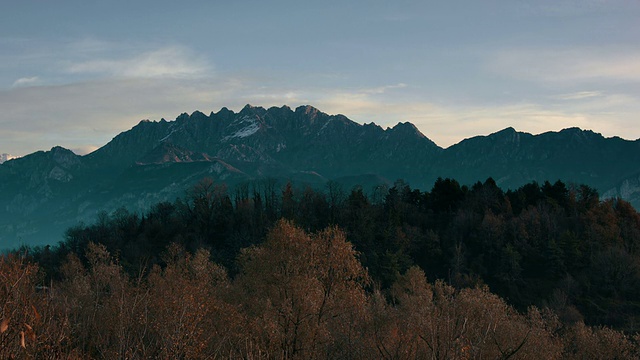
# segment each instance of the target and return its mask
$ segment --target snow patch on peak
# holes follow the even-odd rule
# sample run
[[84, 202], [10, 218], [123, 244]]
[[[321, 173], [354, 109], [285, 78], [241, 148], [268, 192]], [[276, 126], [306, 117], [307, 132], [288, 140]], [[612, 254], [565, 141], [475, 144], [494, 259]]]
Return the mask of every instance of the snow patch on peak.
[[162, 142], [168, 139], [171, 135], [177, 131], [176, 129], [172, 129], [169, 134], [166, 135], [166, 136], [159, 140], [159, 142]]
[[254, 118], [247, 116], [243, 116], [238, 124], [247, 124], [238, 130], [236, 130], [233, 134], [226, 136], [222, 139], [223, 141], [228, 140], [234, 138], [245, 138], [250, 136], [254, 134], [259, 131], [260, 125], [258, 121]]
[[259, 124], [256, 122], [236, 132], [232, 137], [237, 137], [242, 138], [247, 137], [254, 134], [255, 133], [259, 130]]
[[333, 118], [328, 119], [326, 122], [325, 122], [321, 128], [318, 133], [322, 133], [333, 120]]
[[175, 133], [179, 131], [185, 131], [184, 124], [178, 124], [174, 122], [169, 125], [169, 126], [167, 135], [157, 141], [161, 143], [167, 140]]

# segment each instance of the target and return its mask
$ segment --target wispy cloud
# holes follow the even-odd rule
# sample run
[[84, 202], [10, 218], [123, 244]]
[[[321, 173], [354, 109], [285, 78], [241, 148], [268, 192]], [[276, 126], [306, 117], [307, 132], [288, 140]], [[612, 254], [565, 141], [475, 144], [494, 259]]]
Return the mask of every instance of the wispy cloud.
[[28, 86], [38, 84], [40, 80], [38, 76], [34, 76], [30, 77], [23, 77], [18, 79], [13, 83], [12, 87], [17, 87]]
[[489, 60], [488, 68], [495, 73], [511, 77], [537, 82], [546, 82], [550, 83], [592, 81], [640, 82], [640, 51], [612, 47], [608, 48], [584, 48], [562, 49], [532, 49], [528, 48], [499, 51]]
[[389, 90], [399, 89], [406, 88], [408, 84], [402, 83], [397, 83], [399, 84], [382, 86], [366, 89], [361, 90], [361, 92], [369, 94], [383, 94]]
[[[394, 100], [387, 97], [381, 98], [361, 92], [357, 93], [323, 91], [324, 95], [316, 98], [314, 103], [323, 110], [330, 113], [342, 113], [361, 123], [373, 121], [382, 126], [392, 126], [401, 121], [411, 121], [428, 137], [441, 146], [447, 147], [469, 137], [492, 133], [508, 127], [535, 134], [553, 130], [557, 131], [569, 127], [577, 127], [593, 130], [607, 136], [620, 136], [631, 139], [640, 138], [640, 130], [635, 125], [637, 121], [636, 113], [640, 110], [639, 99], [625, 94], [606, 94], [596, 91], [587, 91], [565, 94], [563, 99], [558, 98], [557, 102], [524, 102], [505, 104], [484, 105], [468, 103], [435, 103], [398, 97]], [[572, 103], [567, 99], [575, 99]]]
[[603, 93], [599, 91], [580, 91], [578, 92], [570, 93], [557, 95], [555, 98], [562, 100], [580, 100], [589, 98], [598, 97], [603, 95]]
[[392, 126], [401, 121], [411, 121], [428, 137], [441, 146], [446, 147], [472, 136], [491, 133], [512, 126], [521, 131], [536, 133], [576, 126], [600, 132], [608, 136], [620, 135], [632, 138], [640, 138], [640, 129], [636, 126], [640, 100], [633, 96], [593, 90], [564, 93], [544, 102], [526, 101], [508, 104], [481, 105], [454, 99], [433, 103], [417, 97], [411, 84], [393, 84], [354, 89], [316, 86], [311, 82], [294, 85], [264, 78], [243, 77], [220, 73], [215, 78], [203, 77], [196, 80], [180, 77], [109, 77], [63, 85], [17, 87], [0, 91], [0, 106], [3, 110], [3, 116], [0, 120], [0, 150], [21, 155], [40, 149], [48, 149], [55, 145], [61, 145], [82, 153], [103, 145], [120, 132], [127, 130], [143, 119], [173, 119], [182, 112], [203, 111], [216, 111], [224, 106], [237, 110], [247, 103], [265, 107], [287, 105], [292, 107], [309, 104], [331, 114], [342, 114], [360, 123], [374, 122], [382, 126]]
[[188, 49], [177, 46], [170, 46], [119, 59], [92, 59], [87, 61], [77, 62], [70, 65], [67, 69], [70, 73], [77, 74], [89, 74], [133, 78], [143, 78], [176, 77], [180, 78], [201, 76], [209, 73], [212, 69], [211, 65]]
[[56, 145], [77, 149], [94, 147], [104, 145], [115, 135], [130, 128], [142, 119], [174, 118], [182, 112], [199, 109], [205, 111], [212, 108], [212, 102], [218, 98], [229, 99], [222, 96], [227, 89], [233, 90], [232, 85], [225, 89], [225, 81], [214, 84], [203, 81], [194, 82], [188, 79], [159, 78], [155, 79], [146, 78], [91, 81], [71, 84], [23, 87], [0, 91], [0, 106], [3, 110], [3, 115], [0, 119], [0, 143], [4, 151], [10, 151], [19, 155], [23, 155], [37, 150], [47, 150]]
[[[203, 54], [181, 44], [145, 44], [130, 42], [110, 42], [92, 38], [85, 38], [73, 41], [48, 42], [36, 39], [28, 39], [11, 41], [0, 38], [0, 44], [7, 46], [7, 51], [0, 53], [0, 88], [15, 88], [29, 86], [46, 86], [77, 83], [95, 80], [122, 79], [140, 78], [145, 79], [173, 78], [194, 79], [208, 78], [214, 76], [214, 66], [212, 61]], [[16, 74], [28, 74], [16, 80]]]

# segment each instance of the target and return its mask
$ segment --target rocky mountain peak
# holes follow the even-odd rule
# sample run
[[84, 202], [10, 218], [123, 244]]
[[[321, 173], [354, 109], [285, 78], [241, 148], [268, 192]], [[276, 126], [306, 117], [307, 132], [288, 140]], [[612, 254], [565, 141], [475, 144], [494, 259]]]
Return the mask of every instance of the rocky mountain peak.
[[303, 105], [305, 106], [300, 106], [296, 108], [295, 112], [299, 114], [304, 114], [310, 117], [310, 118], [314, 118], [318, 116], [319, 113], [321, 113], [319, 110], [312, 106], [308, 105]]
[[[519, 132], [510, 127], [489, 135], [470, 138], [445, 149], [439, 147], [422, 134], [415, 125], [405, 121], [386, 129], [372, 123], [361, 125], [342, 115], [328, 115], [311, 106], [301, 106], [293, 110], [287, 106], [264, 108], [247, 105], [238, 114], [224, 107], [208, 116], [198, 111], [182, 114], [172, 121], [142, 121], [91, 154], [79, 156], [61, 146], [38, 152], [0, 165], [0, 220], [20, 216], [25, 219], [38, 218], [34, 214], [46, 213], [66, 226], [101, 209], [110, 211], [120, 206], [139, 206], [180, 196], [198, 178], [209, 177], [232, 186], [243, 181], [273, 178], [308, 182], [321, 187], [327, 179], [375, 179], [376, 184], [392, 179], [403, 179], [416, 188], [430, 188], [437, 177], [451, 177], [464, 184], [471, 184], [492, 177], [501, 188], [512, 188], [534, 180], [539, 182], [558, 179], [568, 183], [584, 183], [597, 189], [603, 194], [617, 194], [633, 200], [640, 209], [640, 189], [637, 185], [640, 172], [640, 140], [634, 142], [616, 138], [605, 138], [591, 131], [574, 128], [537, 135]], [[0, 241], [2, 228], [15, 225], [9, 220], [0, 221]], [[40, 224], [44, 230], [51, 222]], [[72, 214], [71, 218], [63, 218], [62, 214]], [[21, 226], [29, 226], [26, 219]]]
[[224, 121], [232, 117], [235, 113], [227, 108], [228, 107], [223, 107], [216, 113], [211, 112], [210, 116], [209, 117], [211, 118], [216, 117]]
[[399, 122], [392, 128], [391, 129], [392, 133], [401, 135], [416, 136], [423, 138], [427, 137], [413, 124], [409, 122]]
[[508, 127], [495, 133], [493, 134], [500, 136], [511, 136], [518, 132], [512, 127]]
[[59, 146], [54, 146], [50, 151], [50, 155], [53, 161], [62, 166], [66, 168], [70, 168], [76, 165], [80, 164], [80, 157], [70, 150]]
[[202, 112], [197, 110], [190, 115], [190, 119], [192, 120], [205, 119], [209, 117]]
[[572, 128], [567, 128], [560, 131], [557, 135], [566, 137], [571, 140], [582, 142], [586, 141], [590, 141], [598, 139], [602, 139], [604, 138], [600, 133], [596, 133], [590, 130], [583, 130], [577, 127], [570, 127]]
[[526, 133], [520, 133], [516, 131], [513, 127], [508, 127], [500, 131], [491, 134], [487, 137], [501, 143], [510, 144], [514, 144], [519, 143], [521, 139], [520, 135]]
[[243, 108], [238, 114], [238, 115], [243, 116], [256, 116], [261, 117], [265, 114], [267, 110], [262, 107], [257, 106], [253, 106], [249, 104], [248, 104], [243, 107]]

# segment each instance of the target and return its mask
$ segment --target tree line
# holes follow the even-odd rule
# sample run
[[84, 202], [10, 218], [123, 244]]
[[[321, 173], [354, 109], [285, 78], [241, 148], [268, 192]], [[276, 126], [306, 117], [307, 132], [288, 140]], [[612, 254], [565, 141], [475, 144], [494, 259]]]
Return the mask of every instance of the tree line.
[[391, 187], [379, 186], [368, 192], [357, 186], [347, 193], [338, 183], [329, 183], [324, 191], [278, 184], [272, 180], [243, 184], [231, 190], [206, 178], [173, 203], [159, 203], [145, 214], [134, 214], [122, 209], [111, 214], [101, 213], [94, 224], [72, 227], [58, 246], [20, 250], [2, 258], [4, 288], [1, 345], [5, 355], [28, 351], [98, 358], [204, 358], [206, 353], [215, 357], [270, 358], [617, 358], [638, 357], [638, 318], [640, 214], [622, 199], [600, 200], [597, 192], [588, 186], [567, 185], [561, 182], [531, 183], [504, 193], [491, 178], [467, 188], [452, 179], [438, 179], [430, 191], [420, 191], [399, 180]]

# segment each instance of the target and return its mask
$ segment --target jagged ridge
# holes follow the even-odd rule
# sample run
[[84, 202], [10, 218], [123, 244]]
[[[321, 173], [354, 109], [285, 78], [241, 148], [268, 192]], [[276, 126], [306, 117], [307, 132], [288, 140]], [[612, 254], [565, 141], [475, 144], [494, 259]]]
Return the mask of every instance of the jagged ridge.
[[286, 106], [266, 109], [247, 105], [238, 114], [226, 108], [208, 115], [198, 111], [182, 114], [173, 121], [142, 121], [131, 129], [120, 134], [107, 144], [89, 155], [79, 156], [58, 146], [47, 152], [38, 152], [0, 165], [0, 241], [9, 244], [17, 238], [34, 239], [37, 233], [60, 233], [77, 220], [91, 221], [99, 210], [110, 211], [121, 206], [140, 211], [157, 202], [183, 196], [186, 188], [206, 175], [231, 186], [239, 182], [268, 177], [304, 182], [314, 186], [322, 186], [327, 180], [339, 179], [350, 185], [355, 181], [384, 182], [401, 178], [418, 188], [428, 189], [438, 177], [452, 177], [467, 185], [492, 176], [501, 187], [514, 188], [531, 181], [561, 180], [567, 183], [585, 183], [610, 196], [622, 196], [640, 207], [640, 142], [605, 137], [591, 131], [574, 128], [534, 135], [508, 128], [490, 135], [470, 138], [446, 149], [439, 147], [409, 122], [385, 129], [373, 123], [358, 124], [341, 115], [328, 115], [310, 106], [302, 106], [293, 110]]

